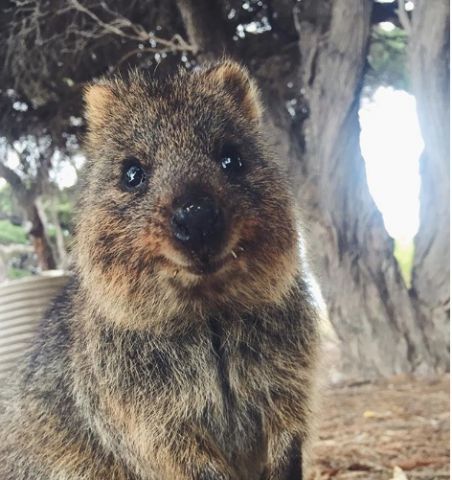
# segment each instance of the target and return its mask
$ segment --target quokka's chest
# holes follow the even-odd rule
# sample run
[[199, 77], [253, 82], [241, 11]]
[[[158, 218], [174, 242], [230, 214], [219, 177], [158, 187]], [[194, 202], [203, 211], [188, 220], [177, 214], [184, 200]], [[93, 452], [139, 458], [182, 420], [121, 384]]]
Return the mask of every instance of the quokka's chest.
[[[303, 354], [295, 342], [284, 337], [284, 333], [270, 335], [257, 329], [249, 329], [239, 333], [224, 329], [212, 321], [209, 330], [166, 341], [157, 341], [142, 334], [132, 333], [122, 338], [111, 336], [104, 338], [102, 344], [106, 347], [95, 352], [97, 376], [108, 385], [111, 392], [116, 392], [128, 403], [128, 399], [139, 398], [135, 403], [148, 411], [147, 416], [152, 415], [158, 423], [168, 417], [196, 423], [212, 431], [216, 438], [224, 438], [225, 443], [233, 439], [247, 441], [258, 436], [264, 428], [268, 416], [277, 417], [279, 405], [289, 397], [298, 395], [303, 386], [299, 381], [303, 362]], [[140, 402], [145, 398], [145, 406]]]
[[[108, 437], [113, 432], [118, 451], [122, 451], [124, 444], [132, 449], [141, 444], [139, 457], [145, 459], [148, 454], [148, 443], [168, 435], [175, 437], [192, 433], [211, 439], [235, 465], [264, 465], [266, 460], [269, 422], [274, 423], [286, 408], [289, 397], [293, 399], [300, 394], [291, 384], [297, 374], [294, 368], [299, 362], [289, 344], [285, 350], [280, 343], [256, 336], [247, 335], [234, 338], [215, 329], [211, 335], [189, 336], [170, 342], [157, 342], [143, 337], [109, 338], [108, 347], [97, 352], [94, 392], [99, 401], [91, 407], [97, 424]], [[246, 474], [243, 478], [254, 478]]]
[[290, 392], [302, 387], [299, 380], [305, 357], [300, 347], [294, 347], [297, 343], [282, 336], [270, 336], [262, 332], [252, 330], [241, 334], [222, 329], [213, 322], [207, 332], [163, 342], [156, 342], [135, 334], [129, 338], [119, 339], [109, 345], [105, 352], [99, 351], [97, 365], [100, 376], [114, 381], [114, 390], [121, 392], [134, 391], [157, 407], [160, 401], [170, 409], [179, 404], [181, 414], [194, 416], [200, 421], [214, 424], [214, 418], [221, 425], [234, 420], [239, 431], [242, 427], [254, 431], [253, 425], [262, 422], [262, 415], [275, 406], [274, 399], [278, 391]]

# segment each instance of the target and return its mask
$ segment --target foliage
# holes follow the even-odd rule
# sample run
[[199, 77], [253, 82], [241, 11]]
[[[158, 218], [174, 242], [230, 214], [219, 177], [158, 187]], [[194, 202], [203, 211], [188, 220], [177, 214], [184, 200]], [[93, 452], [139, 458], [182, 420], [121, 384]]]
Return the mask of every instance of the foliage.
[[175, 3], [164, 0], [154, 0], [147, 2], [116, 0], [107, 3], [94, 0], [57, 0], [50, 2], [31, 0], [24, 2], [11, 0], [4, 9], [0, 23], [0, 62], [4, 67], [0, 73], [0, 112], [1, 135], [7, 137], [10, 142], [25, 134], [39, 136], [50, 134], [54, 144], [61, 150], [65, 149], [68, 137], [81, 134], [84, 126], [80, 117], [82, 90], [85, 83], [105, 74], [116, 72], [138, 65], [146, 69], [152, 68], [159, 61], [153, 56], [157, 53], [166, 57], [176, 53], [187, 53], [191, 48], [177, 33], [182, 30]]
[[8, 220], [0, 220], [0, 244], [27, 244], [28, 242], [27, 235], [23, 227], [14, 225]]
[[31, 273], [29, 270], [13, 267], [12, 267], [8, 269], [7, 273], [7, 277], [10, 281], [11, 280], [19, 279], [27, 277], [31, 275]]
[[10, 216], [14, 213], [14, 207], [12, 199], [12, 190], [9, 184], [6, 184], [2, 187], [0, 187], [0, 213], [2, 216], [6, 215]]
[[391, 86], [397, 89], [409, 90], [409, 84], [407, 62], [407, 43], [408, 39], [405, 31], [397, 27], [390, 31], [386, 31], [380, 26], [375, 26], [372, 31], [369, 50], [368, 61], [368, 69], [365, 80], [366, 87], [370, 95], [379, 86]]
[[398, 240], [395, 240], [394, 253], [395, 258], [398, 262], [401, 272], [403, 278], [407, 287], [411, 287], [411, 282], [412, 272], [414, 257], [414, 241], [412, 240], [406, 242]]
[[57, 189], [44, 197], [43, 205], [48, 217], [51, 217], [50, 212], [54, 209], [59, 223], [64, 232], [68, 233], [72, 231], [74, 210], [76, 198], [76, 187], [69, 187], [61, 190]]

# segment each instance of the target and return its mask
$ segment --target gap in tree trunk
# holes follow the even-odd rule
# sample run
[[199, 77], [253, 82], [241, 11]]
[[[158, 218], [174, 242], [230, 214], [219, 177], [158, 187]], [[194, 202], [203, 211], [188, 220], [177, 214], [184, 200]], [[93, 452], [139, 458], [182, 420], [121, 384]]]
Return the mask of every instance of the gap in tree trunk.
[[419, 160], [424, 144], [417, 117], [415, 99], [408, 92], [390, 87], [382, 86], [370, 93], [366, 93], [362, 96], [360, 113], [361, 133], [360, 139], [361, 149], [366, 165], [367, 182], [371, 193], [377, 206], [382, 213], [386, 230], [394, 240], [394, 253], [406, 285], [410, 288], [414, 256], [414, 239], [419, 227], [419, 196], [421, 181], [419, 170]]

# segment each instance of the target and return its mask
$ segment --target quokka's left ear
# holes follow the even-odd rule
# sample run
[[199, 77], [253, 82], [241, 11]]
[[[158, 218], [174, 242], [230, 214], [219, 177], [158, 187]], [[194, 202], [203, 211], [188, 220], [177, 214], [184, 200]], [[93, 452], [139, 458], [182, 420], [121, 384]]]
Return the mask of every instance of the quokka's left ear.
[[249, 75], [247, 70], [236, 62], [230, 60], [226, 60], [205, 70], [206, 79], [224, 90], [237, 103], [248, 120], [255, 122], [259, 122], [262, 116], [262, 106], [258, 89], [254, 81]]
[[112, 86], [107, 83], [102, 83], [98, 84], [90, 84], [84, 89], [85, 117], [90, 129], [102, 127], [108, 119], [111, 105], [113, 102], [114, 96]]

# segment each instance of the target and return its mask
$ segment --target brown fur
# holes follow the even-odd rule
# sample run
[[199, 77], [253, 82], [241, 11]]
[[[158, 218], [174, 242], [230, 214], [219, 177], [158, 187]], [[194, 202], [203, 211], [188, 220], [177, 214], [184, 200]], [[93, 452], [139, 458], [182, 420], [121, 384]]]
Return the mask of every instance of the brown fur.
[[[317, 314], [305, 284], [298, 246], [295, 208], [286, 181], [266, 149], [261, 134], [261, 108], [254, 84], [243, 69], [230, 61], [189, 73], [182, 71], [166, 81], [149, 80], [137, 74], [91, 86], [86, 91], [88, 130], [86, 150], [89, 158], [82, 187], [76, 237], [76, 265], [74, 279], [44, 318], [38, 338], [19, 379], [12, 388], [0, 424], [0, 479], [5, 480], [101, 480], [214, 479], [281, 480], [299, 477], [300, 451], [308, 438], [317, 347]], [[225, 212], [227, 237], [214, 274], [197, 275], [195, 261], [172, 238], [169, 228], [172, 201], [189, 187], [212, 194]], [[149, 176], [145, 191], [129, 192], [119, 186], [123, 159], [131, 155], [141, 160]], [[235, 142], [245, 162], [245, 172], [236, 178], [228, 178], [215, 160], [220, 145], [224, 141]]]

